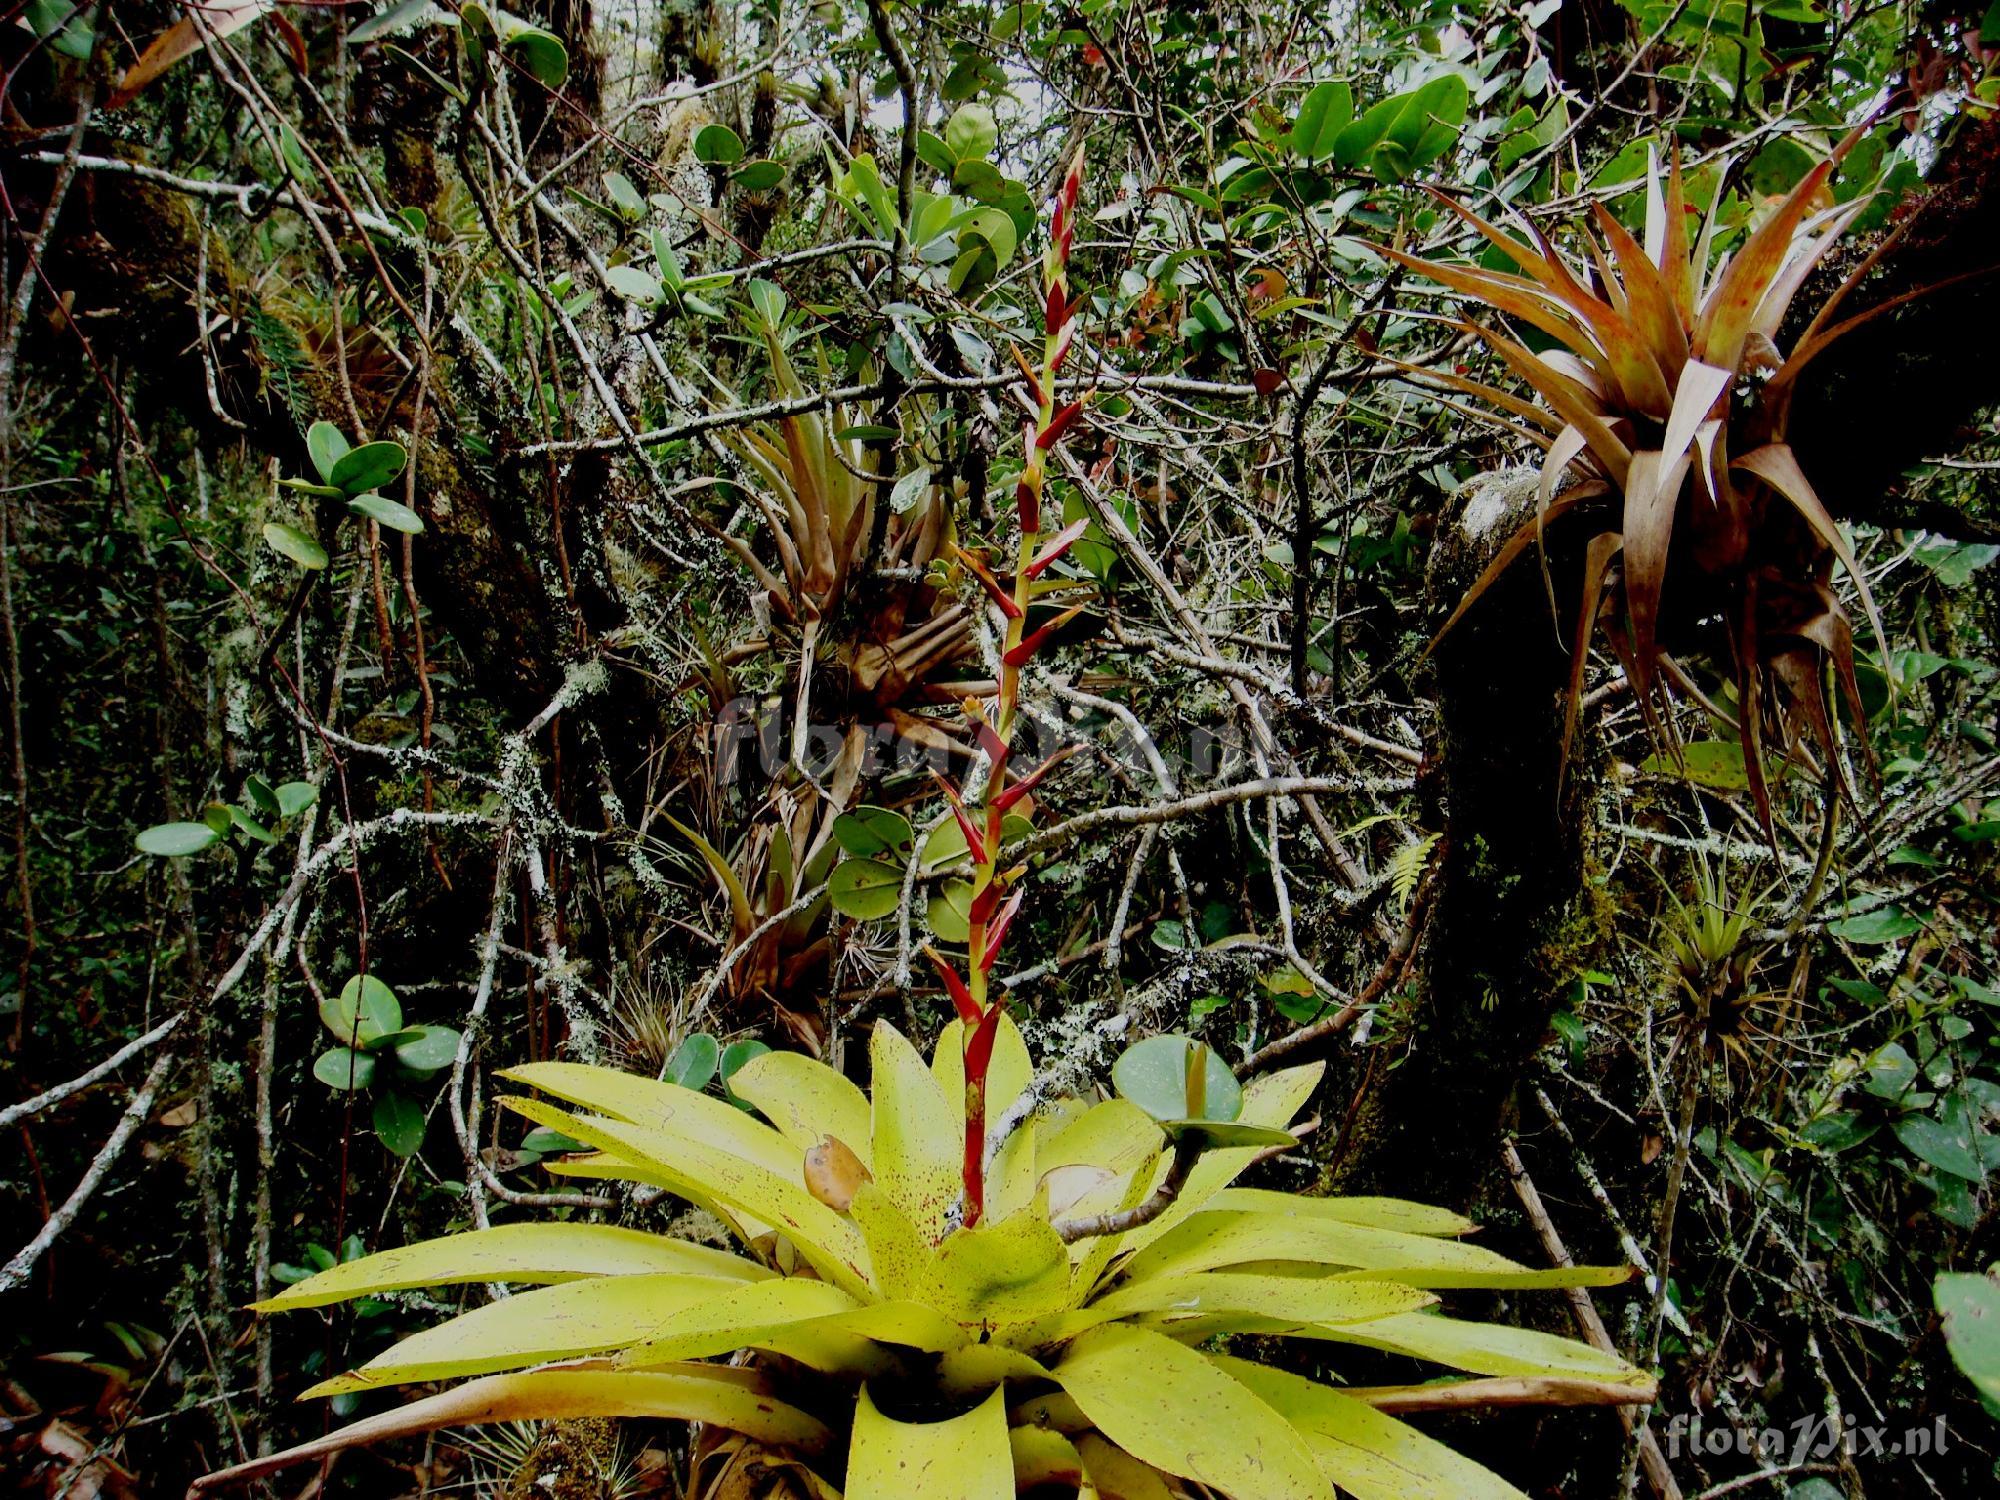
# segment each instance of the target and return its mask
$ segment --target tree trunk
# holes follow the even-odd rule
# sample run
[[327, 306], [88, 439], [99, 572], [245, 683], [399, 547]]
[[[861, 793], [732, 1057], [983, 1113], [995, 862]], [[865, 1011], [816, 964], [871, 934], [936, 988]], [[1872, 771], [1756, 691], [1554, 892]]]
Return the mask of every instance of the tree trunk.
[[[1579, 766], [1559, 788], [1562, 721], [1568, 662], [1538, 567], [1526, 557], [1506, 572], [1440, 643], [1434, 655], [1440, 730], [1424, 780], [1444, 827], [1433, 908], [1418, 957], [1419, 994], [1403, 1035], [1389, 1043], [1395, 1065], [1374, 1075], [1333, 1175], [1341, 1191], [1376, 1191], [1463, 1207], [1495, 1165], [1500, 1126], [1513, 1091], [1546, 1033], [1556, 999], [1602, 931], [1586, 895]], [[1428, 579], [1438, 619], [1442, 619], [1535, 506], [1535, 471], [1509, 470], [1473, 481], [1456, 522], [1441, 531]], [[1573, 544], [1558, 524], [1548, 536], [1552, 577], [1574, 577]]]

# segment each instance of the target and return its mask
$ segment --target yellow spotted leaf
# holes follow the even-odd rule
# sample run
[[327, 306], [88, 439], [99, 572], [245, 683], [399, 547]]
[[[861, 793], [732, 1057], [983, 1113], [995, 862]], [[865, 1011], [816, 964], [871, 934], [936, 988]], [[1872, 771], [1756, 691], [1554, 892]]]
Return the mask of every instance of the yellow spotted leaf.
[[1394, 1198], [1362, 1196], [1312, 1198], [1270, 1190], [1231, 1188], [1213, 1198], [1206, 1207], [1220, 1211], [1266, 1211], [1333, 1219], [1348, 1223], [1418, 1235], [1458, 1237], [1472, 1233], [1478, 1228], [1474, 1221], [1450, 1210]]
[[1032, 1116], [1015, 1128], [988, 1161], [986, 1192], [986, 1217], [992, 1220], [1004, 1219], [1035, 1203], [1038, 1184], [1037, 1146], [1039, 1126]]
[[819, 1281], [793, 1276], [722, 1290], [656, 1319], [618, 1356], [619, 1365], [645, 1367], [735, 1352], [759, 1345], [764, 1338], [789, 1328], [857, 1309], [861, 1304], [839, 1288]]
[[1094, 1433], [1082, 1433], [1075, 1441], [1089, 1480], [1104, 1500], [1173, 1500], [1172, 1493], [1158, 1471], [1140, 1462]]
[[596, 1113], [694, 1141], [729, 1153], [784, 1177], [797, 1178], [803, 1147], [721, 1099], [671, 1084], [605, 1068], [572, 1063], [550, 1062], [511, 1067], [499, 1075]]
[[[318, 1384], [307, 1395], [329, 1395], [351, 1390], [477, 1375], [618, 1350], [643, 1338], [647, 1330], [679, 1312], [715, 1300], [721, 1284], [713, 1277], [661, 1273], [576, 1280], [494, 1301], [404, 1339], [353, 1372]], [[757, 1285], [785, 1286], [775, 1281]]]
[[1326, 1325], [1315, 1329], [1319, 1336], [1404, 1354], [1481, 1375], [1506, 1376], [1558, 1376], [1630, 1384], [1636, 1389], [1651, 1388], [1652, 1380], [1626, 1361], [1580, 1342], [1529, 1329], [1413, 1312], [1362, 1325]]
[[873, 1169], [877, 1182], [923, 1236], [932, 1243], [943, 1236], [961, 1189], [963, 1110], [954, 1108], [911, 1044], [888, 1022], [877, 1022], [871, 1037], [873, 1108]]
[[1310, 1324], [1360, 1323], [1413, 1312], [1437, 1303], [1430, 1293], [1392, 1282], [1203, 1272], [1195, 1275], [1158, 1277], [1126, 1286], [1084, 1308], [1083, 1313], [1109, 1319], [1151, 1314], [1165, 1319], [1239, 1314]]
[[872, 1165], [872, 1121], [868, 1098], [855, 1084], [829, 1066], [797, 1053], [773, 1051], [758, 1056], [742, 1066], [729, 1080], [731, 1091], [760, 1111], [787, 1140], [802, 1149], [809, 1148], [829, 1135], [843, 1142], [865, 1165]]
[[849, 1208], [853, 1221], [865, 1238], [877, 1294], [889, 1301], [909, 1301], [938, 1308], [943, 1300], [942, 1280], [934, 1249], [917, 1230], [909, 1218], [878, 1183], [862, 1183]]
[[869, 1281], [867, 1247], [854, 1225], [811, 1196], [801, 1181], [802, 1152], [787, 1146], [792, 1161], [784, 1176], [702, 1140], [597, 1117], [577, 1115], [536, 1101], [508, 1098], [506, 1107], [587, 1144], [644, 1165], [655, 1180], [696, 1202], [753, 1217], [782, 1229], [821, 1275], [857, 1297], [868, 1295]]
[[881, 1414], [865, 1385], [857, 1406], [845, 1486], [847, 1500], [1013, 1500], [1015, 1487], [1006, 1412], [1001, 1392], [996, 1391], [972, 1411], [938, 1422], [902, 1422]]
[[1485, 1248], [1457, 1240], [1407, 1234], [1321, 1217], [1282, 1213], [1272, 1208], [1246, 1212], [1204, 1212], [1194, 1215], [1128, 1262], [1122, 1272], [1128, 1281], [1264, 1262], [1295, 1262], [1305, 1266], [1348, 1268], [1355, 1273], [1427, 1288], [1530, 1288], [1581, 1285], [1615, 1285], [1630, 1279], [1626, 1267], [1541, 1269], [1529, 1268]]
[[710, 1423], [766, 1443], [816, 1451], [826, 1448], [832, 1435], [819, 1420], [774, 1398], [755, 1372], [696, 1366], [670, 1372], [547, 1371], [482, 1378], [368, 1418], [300, 1446], [202, 1477], [190, 1490], [194, 1495], [229, 1489], [253, 1479], [353, 1447], [452, 1427], [597, 1417], [646, 1418]]
[[944, 1240], [936, 1254], [943, 1301], [939, 1310], [961, 1322], [999, 1327], [1037, 1319], [1068, 1306], [1071, 1293], [1071, 1268], [1067, 1247], [1041, 1211], [1032, 1204], [1001, 1220], [984, 1222], [972, 1229], [955, 1231]]
[[1084, 1479], [1083, 1461], [1077, 1447], [1067, 1436], [1052, 1430], [1032, 1425], [1013, 1426], [1008, 1432], [1014, 1484], [1021, 1491], [1031, 1491], [1043, 1486], [1077, 1487]]
[[1161, 1471], [1200, 1482], [1236, 1500], [1332, 1500], [1332, 1491], [1300, 1433], [1275, 1410], [1201, 1354], [1157, 1332], [1114, 1323], [1078, 1337], [1054, 1375], [1094, 1427], [1125, 1452]]

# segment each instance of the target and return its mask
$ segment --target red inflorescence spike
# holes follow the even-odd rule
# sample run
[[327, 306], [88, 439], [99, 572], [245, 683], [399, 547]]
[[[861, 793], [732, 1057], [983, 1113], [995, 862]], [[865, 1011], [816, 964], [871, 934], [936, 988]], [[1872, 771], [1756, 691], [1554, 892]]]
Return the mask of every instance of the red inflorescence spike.
[[998, 581], [984, 563], [975, 555], [954, 545], [953, 550], [960, 561], [974, 576], [988, 595], [1009, 619], [1020, 618], [1024, 612], [1011, 593]]
[[1066, 610], [1044, 625], [1031, 633], [1014, 648], [1003, 655], [1004, 664], [1011, 667], [1019, 667], [1031, 659], [1057, 630], [1081, 612], [1084, 606], [1080, 604]]
[[923, 951], [936, 968], [962, 1020], [970, 1026], [980, 1019], [981, 1013], [965, 982], [950, 962], [928, 945], [924, 945]]
[[1038, 784], [1057, 765], [1082, 748], [1080, 744], [1070, 744], [1061, 748], [1026, 776], [1009, 784], [992, 799], [992, 806], [1003, 814]]
[[968, 910], [969, 919], [975, 924], [985, 926], [993, 916], [1001, 898], [1002, 890], [998, 884], [989, 884], [972, 898]]
[[1065, 361], [1074, 341], [1077, 325], [1073, 318], [1065, 324], [1050, 355], [1049, 366], [1052, 373], [1059, 371]]
[[1037, 533], [1041, 527], [1040, 497], [1037, 488], [1024, 477], [1017, 485], [1016, 498], [1018, 521], [1023, 533]]
[[1061, 279], [1051, 280], [1047, 292], [1045, 306], [1045, 333], [1052, 336], [1062, 329], [1071, 304], [1067, 300], [1065, 287]]
[[1054, 414], [1049, 423], [1036, 438], [1036, 446], [1044, 450], [1052, 449], [1081, 415], [1083, 408], [1082, 401], [1072, 401]]
[[984, 864], [988, 858], [986, 844], [971, 819], [957, 790], [941, 775], [933, 770], [932, 775], [947, 799], [965, 839], [973, 861], [977, 864]]
[[1080, 146], [1069, 165], [1061, 191], [1061, 204], [1066, 212], [1073, 213], [1079, 200], [1084, 171], [1084, 156]]
[[1008, 746], [979, 709], [976, 700], [966, 699], [961, 705], [966, 717], [973, 727], [976, 745], [979, 751], [987, 756], [991, 765], [996, 768], [1006, 761], [1010, 753]]
[[998, 913], [988, 933], [984, 952], [981, 959], [981, 972], [990, 972], [1013, 921], [1021, 906], [1025, 896], [1025, 887], [1015, 891]]
[[978, 1020], [966, 1048], [964, 1060], [966, 1073], [969, 1078], [984, 1078], [990, 1063], [997, 1033], [998, 1021], [1004, 1011], [1004, 1005], [995, 1002]]
[[1038, 576], [1066, 553], [1074, 542], [1083, 536], [1091, 521], [1086, 517], [1071, 524], [1050, 540], [1024, 569], [1028, 577], [1033, 578]]
[[1036, 372], [1030, 366], [1018, 345], [1009, 344], [1009, 348], [1023, 376], [1034, 404], [1039, 407], [1043, 399], [1040, 381]]

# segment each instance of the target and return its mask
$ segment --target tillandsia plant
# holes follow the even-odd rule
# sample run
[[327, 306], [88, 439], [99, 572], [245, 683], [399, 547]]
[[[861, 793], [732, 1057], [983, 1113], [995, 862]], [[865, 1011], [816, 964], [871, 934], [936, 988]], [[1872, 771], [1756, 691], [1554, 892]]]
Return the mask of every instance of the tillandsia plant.
[[[1603, 244], [1575, 226], [1588, 261], [1579, 265], [1531, 226], [1524, 242], [1439, 193], [1442, 202], [1520, 269], [1516, 274], [1389, 253], [1400, 263], [1539, 332], [1555, 344], [1539, 354], [1487, 327], [1453, 325], [1483, 340], [1544, 405], [1447, 372], [1423, 372], [1530, 425], [1510, 425], [1545, 449], [1535, 517], [1518, 531], [1460, 603], [1446, 630], [1559, 515], [1614, 490], [1622, 502], [1616, 521], [1588, 543], [1574, 638], [1563, 756], [1576, 730], [1584, 661], [1594, 626], [1603, 626], [1656, 738], [1671, 725], [1657, 711], [1668, 682], [1699, 692], [1666, 649], [1718, 614], [1726, 624], [1736, 723], [1750, 787], [1768, 831], [1771, 813], [1761, 754], [1768, 724], [1776, 725], [1790, 754], [1813, 744], [1841, 789], [1829, 668], [1857, 721], [1862, 719], [1849, 620], [1831, 585], [1834, 559], [1849, 572], [1881, 645], [1880, 618], [1854, 554], [1785, 440], [1792, 396], [1803, 369], [1845, 327], [1828, 325], [1852, 278], [1817, 313], [1786, 355], [1775, 345], [1797, 293], [1866, 201], [1824, 207], [1820, 201], [1855, 132], [1783, 196], [1731, 257], [1713, 259], [1723, 195], [1694, 235], [1679, 161], [1648, 171], [1643, 245], [1600, 202], [1592, 210]], [[1583, 480], [1559, 495], [1558, 484], [1573, 467]], [[1664, 585], [1670, 569], [1680, 580], [1670, 595]]]
[[[968, 1228], [957, 1214], [968, 1036], [990, 1036], [986, 1087], [1009, 1100], [1032, 1089], [1034, 1066], [1015, 1024], [998, 1011], [947, 1026], [929, 1064], [885, 1021], [871, 1035], [872, 1099], [840, 1073], [800, 1054], [765, 1053], [742, 1066], [731, 1085], [764, 1119], [667, 1083], [574, 1063], [531, 1063], [503, 1075], [567, 1103], [512, 1098], [512, 1110], [590, 1149], [552, 1164], [565, 1173], [633, 1180], [678, 1194], [714, 1212], [746, 1247], [741, 1255], [626, 1228], [576, 1223], [513, 1224], [450, 1236], [340, 1264], [260, 1305], [267, 1312], [429, 1287], [500, 1281], [528, 1287], [408, 1338], [308, 1396], [465, 1379], [462, 1384], [199, 1483], [207, 1491], [356, 1444], [455, 1425], [576, 1416], [662, 1417], [701, 1422], [790, 1476], [789, 1494], [855, 1500], [996, 1500], [1053, 1485], [1096, 1500], [1216, 1493], [1239, 1500], [1331, 1500], [1335, 1488], [1364, 1500], [1499, 1500], [1521, 1492], [1390, 1412], [1479, 1402], [1640, 1403], [1654, 1383], [1620, 1358], [1547, 1333], [1440, 1315], [1438, 1292], [1605, 1285], [1625, 1279], [1625, 1268], [1534, 1270], [1463, 1240], [1472, 1223], [1446, 1211], [1388, 1198], [1319, 1199], [1231, 1185], [1277, 1141], [1318, 1084], [1323, 1063], [1238, 1081], [1199, 1045], [1175, 1036], [1142, 1041], [1113, 1070], [1122, 1098], [1049, 1102], [994, 1144], [983, 1223]], [[1214, 1341], [1240, 1333], [1392, 1352], [1470, 1375], [1442, 1386], [1337, 1389], [1225, 1352]]]
[[[866, 471], [869, 442], [894, 435], [894, 429], [868, 425], [852, 408], [836, 403], [826, 416], [812, 410], [783, 416], [773, 425], [728, 430], [721, 440], [743, 460], [750, 482], [744, 487], [762, 516], [777, 563], [773, 572], [743, 538], [718, 532], [722, 543], [744, 563], [762, 587], [773, 623], [797, 629], [803, 637], [801, 682], [809, 681], [809, 665], [826, 620], [838, 611], [864, 568], [903, 570], [916, 580], [881, 589], [872, 596], [854, 642], [840, 646], [853, 698], [893, 714], [914, 685], [970, 653], [970, 613], [959, 605], [938, 606], [938, 590], [928, 572], [955, 535], [950, 493], [924, 470], [907, 475], [890, 491], [890, 515], [877, 526], [878, 481]], [[768, 357], [772, 388], [789, 401], [809, 395], [787, 352], [786, 295], [775, 283], [759, 280], [751, 283], [747, 297]]]

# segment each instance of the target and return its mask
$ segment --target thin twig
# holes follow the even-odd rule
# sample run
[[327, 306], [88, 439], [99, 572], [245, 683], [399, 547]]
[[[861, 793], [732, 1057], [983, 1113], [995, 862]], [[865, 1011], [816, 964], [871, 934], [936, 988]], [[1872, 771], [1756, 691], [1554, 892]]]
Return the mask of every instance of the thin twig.
[[38, 1233], [0, 1269], [0, 1295], [13, 1290], [25, 1281], [37, 1262], [61, 1234], [68, 1229], [130, 1143], [131, 1138], [150, 1111], [155, 1097], [179, 1056], [171, 1047], [160, 1054], [143, 1083], [132, 1095], [113, 1130], [68, 1198], [45, 1222]]

